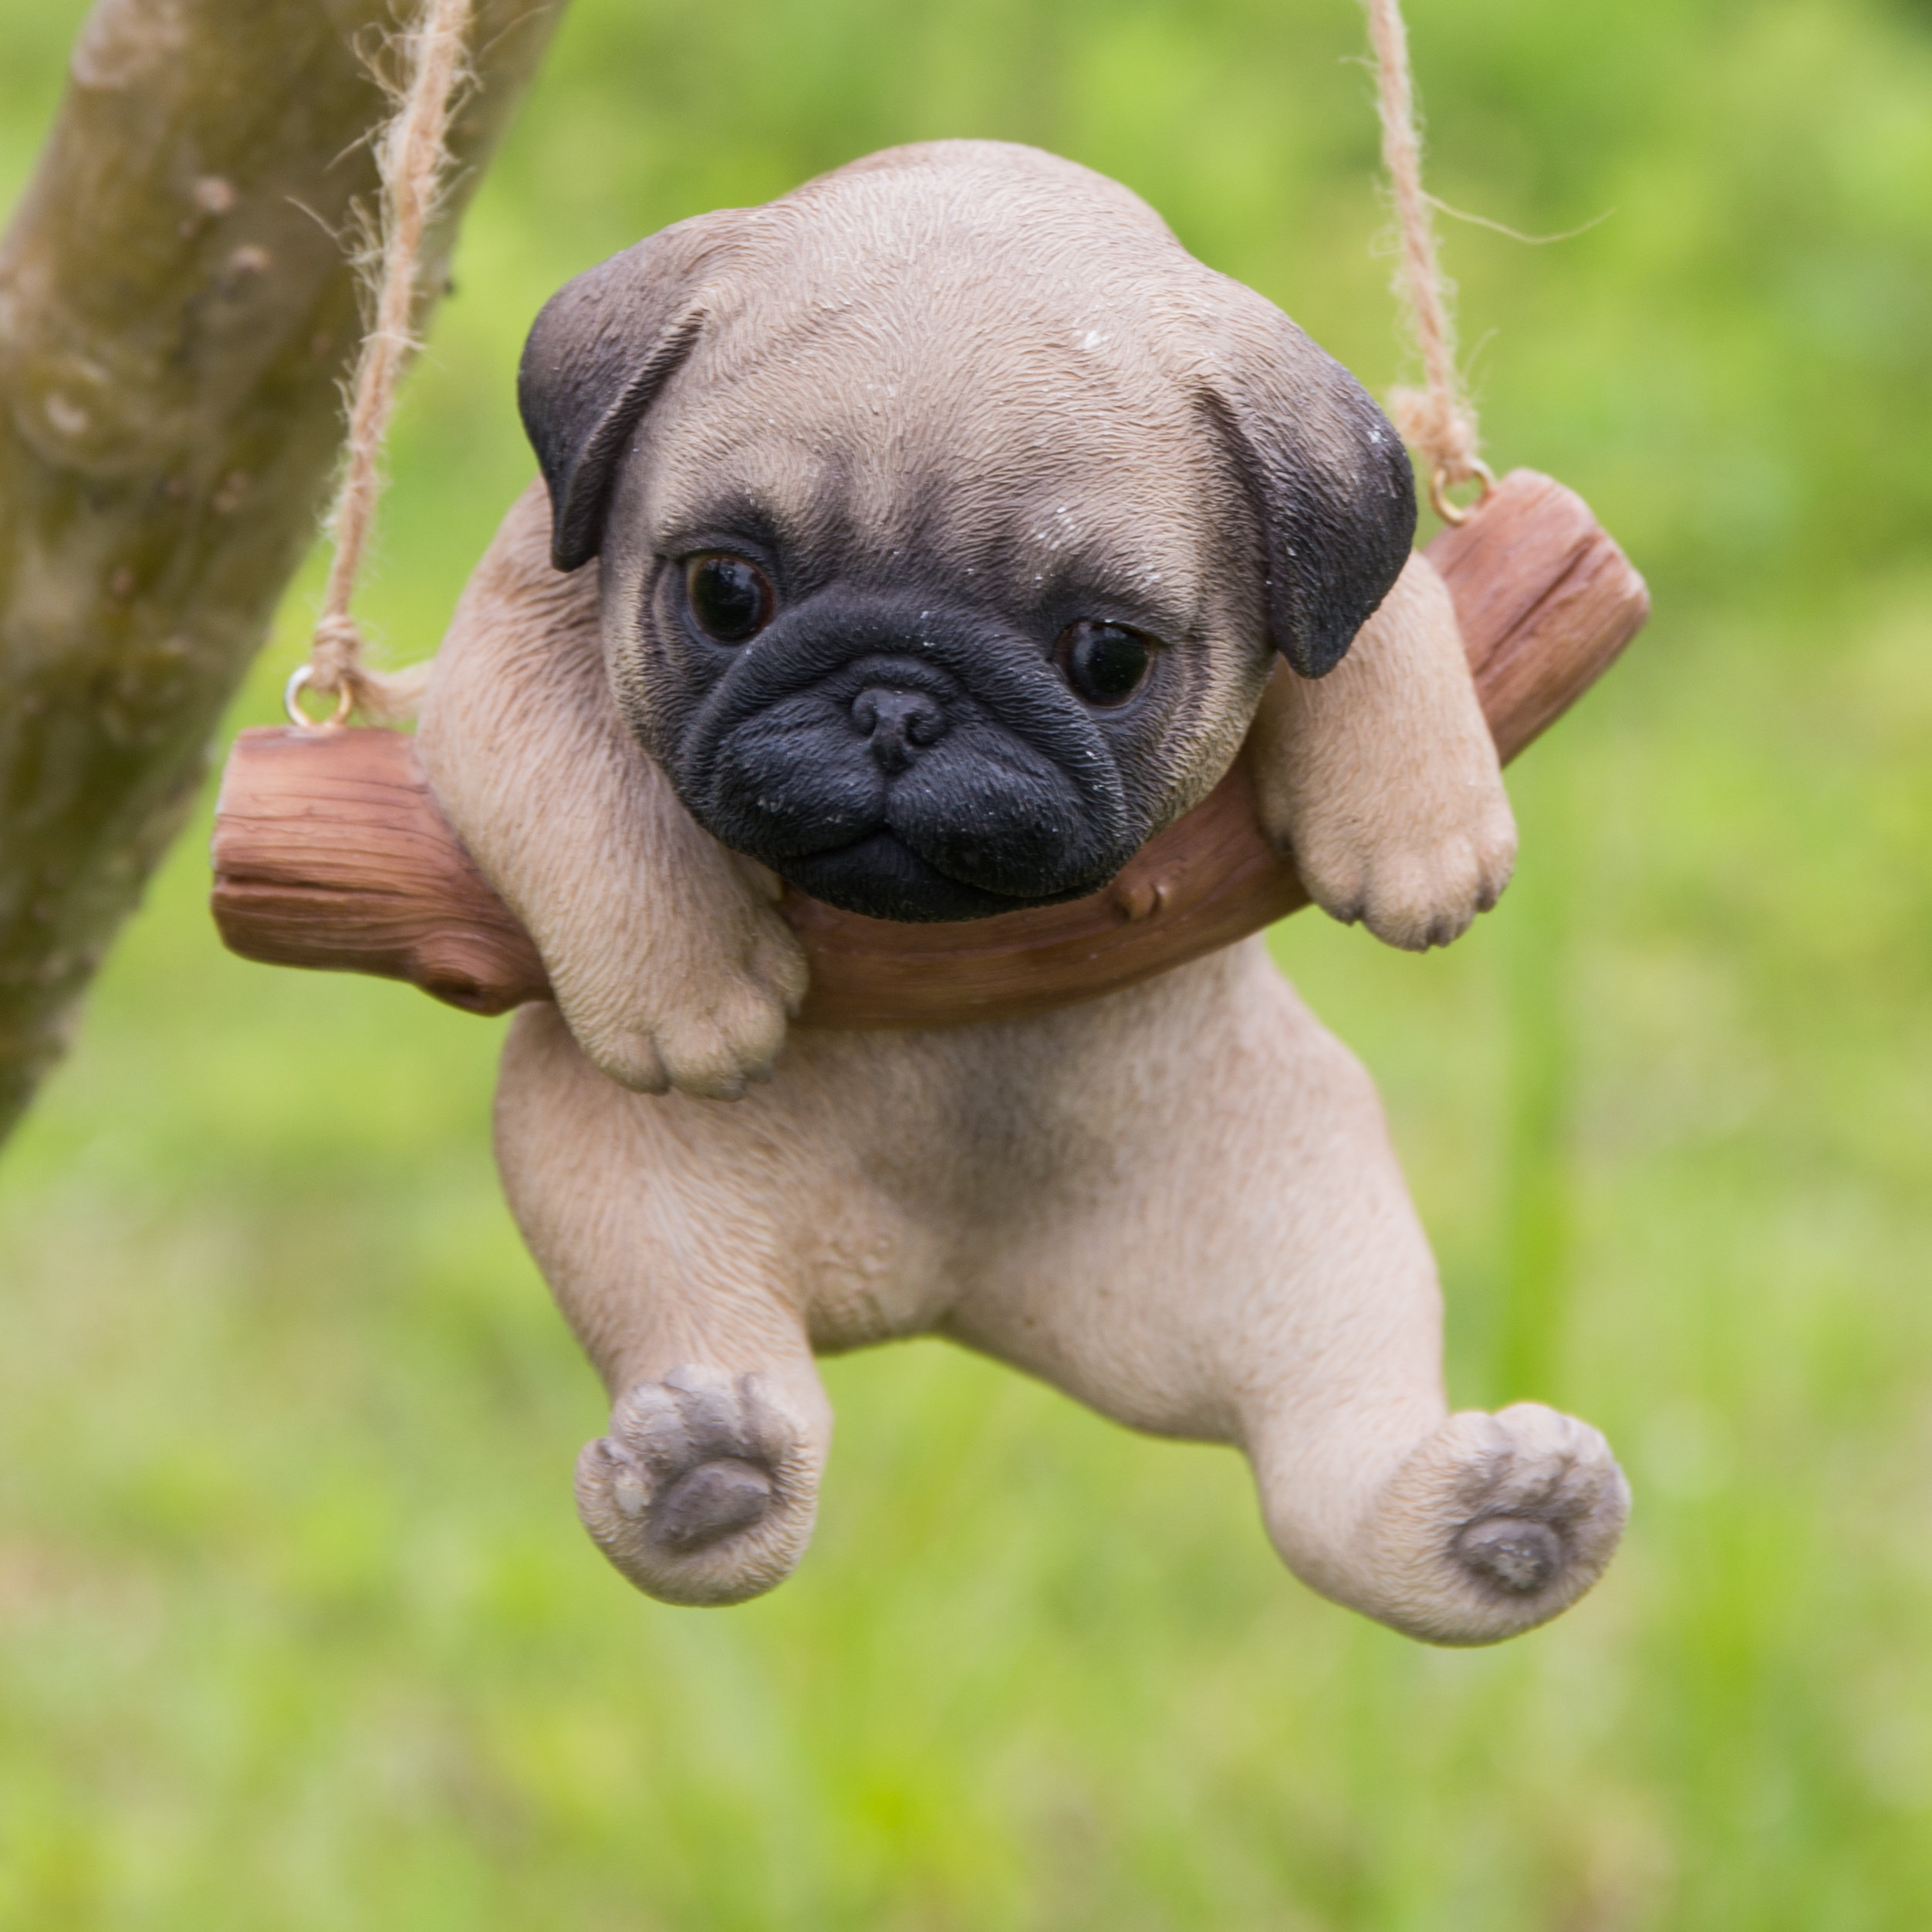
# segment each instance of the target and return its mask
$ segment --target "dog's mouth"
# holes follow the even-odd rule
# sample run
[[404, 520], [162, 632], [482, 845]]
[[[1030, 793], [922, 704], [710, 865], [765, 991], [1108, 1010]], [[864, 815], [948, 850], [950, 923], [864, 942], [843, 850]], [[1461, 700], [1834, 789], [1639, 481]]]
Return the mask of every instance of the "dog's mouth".
[[829, 850], [788, 857], [774, 869], [801, 891], [846, 911], [902, 923], [929, 923], [973, 920], [1076, 898], [1096, 887], [1083, 883], [1067, 890], [1023, 897], [995, 891], [954, 877], [925, 858], [888, 828], [882, 827], [848, 844]]
[[1134, 822], [1112, 748], [1049, 666], [1018, 644], [1002, 654], [933, 627], [930, 651], [855, 649], [836, 635], [783, 650], [758, 645], [714, 686], [670, 747], [664, 762], [693, 816], [723, 843], [759, 860], [812, 897], [863, 916], [907, 923], [972, 920], [1078, 897], [1103, 885], [1135, 849]]

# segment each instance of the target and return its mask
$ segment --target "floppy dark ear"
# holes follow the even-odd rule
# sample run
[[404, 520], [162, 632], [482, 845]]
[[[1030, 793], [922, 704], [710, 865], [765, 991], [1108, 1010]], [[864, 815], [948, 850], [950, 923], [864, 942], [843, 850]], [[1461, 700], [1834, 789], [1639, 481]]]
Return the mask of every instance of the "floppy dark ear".
[[552, 513], [552, 561], [559, 569], [573, 570], [600, 553], [605, 509], [616, 467], [633, 428], [666, 380], [689, 355], [703, 326], [704, 289], [724, 260], [739, 211], [728, 209], [672, 225], [577, 277], [545, 303], [532, 329], [520, 363], [518, 386], [519, 410], [549, 490]]
[[1303, 677], [1320, 677], [1341, 660], [1359, 629], [1395, 582], [1409, 557], [1417, 515], [1413, 473], [1399, 434], [1360, 384], [1274, 306], [1242, 288], [1218, 332], [1209, 400], [1230, 443], [1260, 524], [1268, 640]]

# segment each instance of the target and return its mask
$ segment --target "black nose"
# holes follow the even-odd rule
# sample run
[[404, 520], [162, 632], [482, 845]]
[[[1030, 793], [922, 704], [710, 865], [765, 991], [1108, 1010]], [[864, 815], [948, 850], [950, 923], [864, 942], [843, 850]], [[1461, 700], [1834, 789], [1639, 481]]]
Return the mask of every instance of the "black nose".
[[850, 714], [859, 731], [867, 737], [873, 756], [881, 768], [890, 774], [901, 772], [910, 764], [917, 751], [935, 743], [945, 731], [945, 716], [939, 701], [925, 692], [875, 687], [863, 691], [853, 701]]

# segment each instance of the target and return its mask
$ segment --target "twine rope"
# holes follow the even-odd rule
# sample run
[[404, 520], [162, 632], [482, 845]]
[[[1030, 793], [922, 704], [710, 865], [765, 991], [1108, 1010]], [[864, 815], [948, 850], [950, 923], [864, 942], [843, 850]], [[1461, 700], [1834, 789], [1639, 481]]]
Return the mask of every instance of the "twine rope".
[[[448, 139], [454, 101], [469, 76], [464, 51], [474, 0], [426, 0], [417, 22], [400, 35], [404, 74], [397, 110], [377, 138], [375, 150], [380, 185], [379, 242], [358, 252], [373, 314], [361, 346], [351, 390], [343, 476], [328, 520], [334, 547], [307, 663], [289, 680], [288, 708], [301, 721], [297, 694], [306, 687], [338, 697], [333, 724], [357, 711], [381, 718], [405, 718], [414, 708], [427, 674], [427, 663], [390, 676], [372, 671], [365, 661], [366, 639], [351, 609], [383, 484], [381, 458], [403, 370], [420, 346], [413, 326], [421, 291], [423, 243], [444, 191], [451, 160]], [[1494, 477], [1479, 457], [1476, 417], [1459, 379], [1447, 288], [1437, 253], [1430, 202], [1420, 184], [1420, 150], [1406, 34], [1398, 0], [1365, 0], [1376, 70], [1383, 159], [1390, 177], [1401, 237], [1396, 292], [1408, 309], [1426, 386], [1393, 391], [1390, 411], [1401, 434], [1429, 462], [1430, 501], [1446, 520], [1460, 523], [1468, 513], [1447, 501], [1447, 489], [1477, 480], [1488, 491]]]
[[402, 76], [395, 112], [377, 137], [374, 150], [381, 187], [378, 239], [366, 238], [356, 258], [370, 317], [351, 387], [343, 474], [329, 518], [333, 550], [307, 663], [289, 682], [289, 706], [295, 714], [296, 694], [303, 687], [337, 695], [336, 724], [356, 711], [383, 719], [405, 717], [413, 710], [427, 675], [427, 664], [387, 677], [370, 670], [364, 661], [366, 640], [351, 610], [383, 485], [382, 456], [402, 373], [420, 345], [414, 326], [422, 291], [424, 242], [445, 188], [451, 162], [448, 140], [454, 106], [470, 75], [464, 50], [474, 0], [425, 0], [420, 17], [397, 37]]
[[1390, 414], [1405, 441], [1422, 454], [1429, 465], [1430, 500], [1446, 522], [1461, 522], [1468, 513], [1447, 502], [1446, 490], [1471, 481], [1481, 482], [1486, 495], [1495, 478], [1478, 454], [1478, 422], [1457, 371], [1448, 288], [1440, 269], [1430, 201], [1421, 184], [1421, 144], [1417, 120], [1406, 32], [1398, 0], [1365, 0], [1376, 73], [1383, 160], [1390, 178], [1400, 231], [1400, 257], [1394, 289], [1408, 312], [1425, 380], [1423, 389], [1398, 388], [1390, 395]]

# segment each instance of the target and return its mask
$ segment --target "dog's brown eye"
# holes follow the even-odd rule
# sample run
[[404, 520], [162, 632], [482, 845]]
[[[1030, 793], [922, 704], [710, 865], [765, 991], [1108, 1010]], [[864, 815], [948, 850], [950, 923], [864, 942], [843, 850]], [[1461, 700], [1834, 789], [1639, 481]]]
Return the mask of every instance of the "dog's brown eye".
[[717, 641], [731, 644], [745, 642], [770, 623], [776, 597], [766, 574], [750, 560], [727, 552], [711, 552], [694, 557], [686, 566], [686, 595], [694, 616], [706, 633]]
[[1143, 681], [1150, 663], [1148, 641], [1141, 633], [1120, 624], [1089, 620], [1075, 623], [1062, 633], [1056, 646], [1056, 661], [1072, 690], [1087, 704], [1102, 708], [1119, 705], [1131, 697]]

